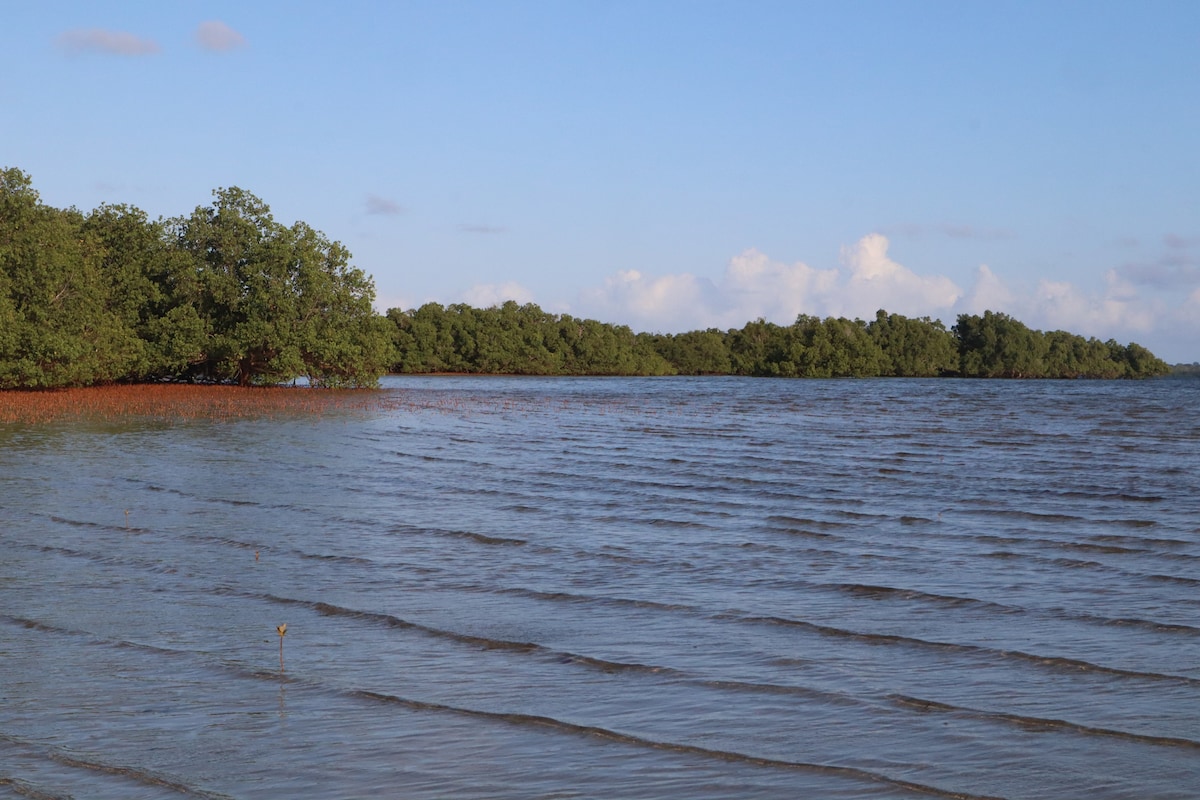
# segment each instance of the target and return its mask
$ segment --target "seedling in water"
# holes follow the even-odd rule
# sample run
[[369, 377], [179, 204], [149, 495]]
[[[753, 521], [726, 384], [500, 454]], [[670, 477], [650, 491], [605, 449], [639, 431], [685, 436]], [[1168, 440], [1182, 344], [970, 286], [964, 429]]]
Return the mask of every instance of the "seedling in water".
[[281, 672], [284, 668], [283, 645], [283, 640], [287, 630], [287, 625], [285, 622], [284, 624], [278, 625], [276, 630], [280, 638], [280, 660]]

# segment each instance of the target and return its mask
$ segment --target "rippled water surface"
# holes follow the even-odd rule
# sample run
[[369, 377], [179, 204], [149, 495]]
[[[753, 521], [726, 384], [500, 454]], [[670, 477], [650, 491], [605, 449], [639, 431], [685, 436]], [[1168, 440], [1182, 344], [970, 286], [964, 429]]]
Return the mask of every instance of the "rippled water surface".
[[[1200, 383], [417, 378], [390, 381], [386, 409], [318, 418], [0, 428], [0, 797], [155, 798], [917, 798], [1197, 798], [1200, 780]], [[278, 625], [287, 622], [281, 670]]]

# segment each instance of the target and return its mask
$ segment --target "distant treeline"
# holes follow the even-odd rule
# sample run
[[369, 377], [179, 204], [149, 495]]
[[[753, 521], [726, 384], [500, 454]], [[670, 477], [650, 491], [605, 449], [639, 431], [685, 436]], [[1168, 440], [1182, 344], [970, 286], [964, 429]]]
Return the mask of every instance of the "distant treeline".
[[461, 303], [444, 307], [433, 302], [414, 310], [389, 309], [387, 316], [395, 324], [396, 372], [564, 375], [725, 375], [822, 378], [845, 377], [1140, 378], [1167, 374], [1171, 368], [1142, 346], [1086, 338], [1063, 331], [1039, 332], [1005, 314], [961, 315], [949, 331], [939, 320], [906, 317], [880, 310], [872, 320], [803, 316], [785, 326], [759, 320], [728, 332], [714, 329], [676, 334], [636, 334], [627, 327], [547, 313], [534, 304], [509, 303], [481, 310]]
[[1200, 363], [1194, 362], [1190, 364], [1180, 363], [1172, 365], [1170, 373], [1172, 377], [1200, 378]]
[[373, 280], [351, 264], [348, 250], [301, 221], [287, 227], [275, 221], [264, 201], [238, 188], [218, 189], [212, 203], [185, 216], [154, 220], [130, 205], [103, 205], [89, 213], [43, 205], [28, 175], [16, 169], [0, 169], [0, 389], [81, 386], [106, 383], [166, 381], [273, 384], [302, 377], [319, 386], [373, 386], [384, 372], [567, 375], [732, 375], [793, 377], [906, 376], [1141, 378], [1168, 373], [1169, 367], [1140, 345], [1088, 339], [1061, 331], [1042, 333], [1002, 314], [962, 315], [951, 330], [929, 318], [911, 319], [881, 311], [870, 321], [802, 316], [784, 327], [760, 320], [733, 331], [706, 330], [677, 334], [635, 334], [629, 327], [544, 312], [536, 305], [511, 302], [487, 309], [429, 303], [415, 310], [375, 313]]

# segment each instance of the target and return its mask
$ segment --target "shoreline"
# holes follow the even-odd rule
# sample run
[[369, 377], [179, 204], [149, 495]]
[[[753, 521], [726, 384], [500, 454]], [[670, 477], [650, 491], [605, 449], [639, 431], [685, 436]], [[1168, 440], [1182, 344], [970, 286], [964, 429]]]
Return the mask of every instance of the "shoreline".
[[373, 389], [313, 390], [297, 386], [245, 387], [222, 385], [140, 383], [68, 388], [0, 390], [0, 424], [35, 424], [65, 421], [112, 421], [136, 418], [161, 421], [246, 419], [266, 416], [317, 415], [332, 412], [371, 410], [383, 402], [383, 394]]

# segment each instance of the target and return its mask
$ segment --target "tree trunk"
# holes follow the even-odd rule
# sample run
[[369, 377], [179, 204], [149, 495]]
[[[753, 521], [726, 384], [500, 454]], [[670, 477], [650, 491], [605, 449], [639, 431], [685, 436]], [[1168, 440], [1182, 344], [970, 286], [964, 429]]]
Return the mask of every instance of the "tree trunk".
[[239, 359], [238, 382], [239, 386], [244, 387], [250, 386], [253, 375], [252, 360], [249, 356], [240, 360]]

